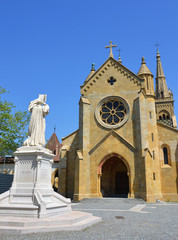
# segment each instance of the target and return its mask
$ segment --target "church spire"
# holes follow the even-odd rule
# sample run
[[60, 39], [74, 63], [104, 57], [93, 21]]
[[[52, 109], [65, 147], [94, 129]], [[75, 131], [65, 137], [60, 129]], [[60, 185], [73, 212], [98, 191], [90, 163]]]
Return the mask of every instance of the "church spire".
[[167, 85], [165, 76], [163, 70], [161, 61], [160, 57], [159, 50], [157, 50], [157, 57], [156, 55], [157, 60], [156, 77], [156, 99], [160, 99], [169, 98], [170, 96], [170, 95]]
[[159, 50], [157, 50], [157, 57], [156, 55], [157, 61], [157, 65], [156, 74], [156, 78], [161, 77], [165, 77], [164, 74], [161, 62], [160, 57]]
[[174, 101], [172, 91], [168, 89], [165, 76], [163, 71], [162, 64], [160, 59], [160, 55], [158, 49], [157, 50], [157, 57], [156, 55], [157, 60], [156, 79], [156, 88], [155, 92], [156, 98], [155, 104], [157, 116], [157, 121], [172, 127], [177, 128], [177, 124], [176, 117], [174, 114]]

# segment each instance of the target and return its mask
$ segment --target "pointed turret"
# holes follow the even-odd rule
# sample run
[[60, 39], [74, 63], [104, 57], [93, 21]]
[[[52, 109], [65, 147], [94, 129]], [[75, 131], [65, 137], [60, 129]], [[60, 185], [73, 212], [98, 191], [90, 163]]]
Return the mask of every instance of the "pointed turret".
[[162, 64], [160, 59], [160, 55], [158, 49], [157, 52], [157, 57], [156, 55], [157, 60], [156, 77], [156, 90], [155, 95], [156, 93], [156, 99], [161, 99], [168, 98], [172, 97], [170, 95], [170, 93], [168, 89], [165, 76], [163, 71]]
[[145, 59], [146, 58], [142, 57], [142, 61], [141, 66], [137, 75], [140, 76], [144, 74], [152, 75], [153, 77], [153, 75], [146, 65]]
[[145, 89], [147, 95], [152, 95], [153, 97], [154, 93], [154, 88], [153, 75], [146, 65], [145, 59], [146, 58], [142, 57], [142, 61], [141, 66], [137, 75], [141, 78], [144, 79], [145, 83], [144, 85]]

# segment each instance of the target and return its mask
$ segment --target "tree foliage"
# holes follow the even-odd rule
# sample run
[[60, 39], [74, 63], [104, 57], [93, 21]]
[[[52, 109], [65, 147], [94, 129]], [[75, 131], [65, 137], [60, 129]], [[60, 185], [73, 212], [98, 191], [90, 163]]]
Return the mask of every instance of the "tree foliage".
[[23, 142], [25, 137], [27, 137], [27, 126], [29, 122], [30, 116], [28, 112], [26, 111], [16, 111], [15, 108], [14, 104], [5, 100], [2, 100], [2, 94], [6, 92], [6, 90], [0, 87], [0, 156], [5, 156], [3, 155], [11, 154], [15, 151], [17, 147], [21, 146]]

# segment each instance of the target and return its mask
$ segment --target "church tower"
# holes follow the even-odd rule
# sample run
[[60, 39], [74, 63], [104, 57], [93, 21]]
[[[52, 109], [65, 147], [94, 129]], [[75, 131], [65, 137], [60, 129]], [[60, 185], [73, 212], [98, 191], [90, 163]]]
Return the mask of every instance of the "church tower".
[[174, 114], [174, 102], [172, 90], [168, 89], [165, 76], [163, 70], [161, 61], [159, 51], [157, 51], [157, 57], [156, 55], [157, 60], [156, 77], [156, 86], [155, 93], [156, 97], [155, 106], [156, 104], [157, 121], [172, 127], [177, 128], [176, 118]]

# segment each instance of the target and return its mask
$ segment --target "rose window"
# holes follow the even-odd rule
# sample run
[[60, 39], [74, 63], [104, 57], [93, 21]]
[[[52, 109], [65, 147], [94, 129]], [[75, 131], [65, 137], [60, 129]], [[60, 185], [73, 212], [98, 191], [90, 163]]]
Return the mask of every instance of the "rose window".
[[108, 96], [104, 98], [98, 103], [98, 104], [95, 110], [95, 117], [98, 123], [104, 127], [107, 128], [111, 129], [115, 129], [120, 127], [124, 125], [128, 120], [130, 115], [130, 108], [128, 102], [123, 98], [119, 96]]
[[126, 113], [126, 109], [124, 105], [121, 101], [113, 100], [109, 100], [111, 101], [106, 102], [101, 106], [100, 113], [101, 118], [104, 123], [111, 125], [115, 125], [120, 123], [125, 117]]

